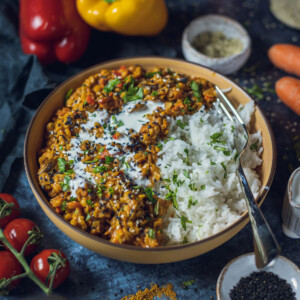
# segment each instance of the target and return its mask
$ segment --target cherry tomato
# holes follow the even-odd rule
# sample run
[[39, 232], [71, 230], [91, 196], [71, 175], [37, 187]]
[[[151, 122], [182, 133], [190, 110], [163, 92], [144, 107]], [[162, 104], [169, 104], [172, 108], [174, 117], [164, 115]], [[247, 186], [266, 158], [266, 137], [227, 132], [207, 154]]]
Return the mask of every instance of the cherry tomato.
[[38, 245], [41, 238], [41, 234], [39, 229], [38, 228], [35, 223], [30, 220], [21, 218], [12, 221], [7, 225], [3, 232], [6, 238], [13, 247], [19, 252], [20, 252], [23, 246], [30, 236], [29, 233], [35, 234], [35, 238], [33, 238], [33, 244], [29, 243], [26, 247], [24, 254], [25, 256], [31, 254], [35, 250]]
[[7, 211], [4, 215], [4, 216], [0, 221], [0, 228], [4, 228], [9, 222], [16, 218], [20, 215], [20, 208], [19, 204], [15, 198], [12, 195], [4, 193], [0, 193], [0, 211], [6, 203], [13, 203], [14, 205], [14, 207], [7, 210]]
[[55, 249], [47, 249], [42, 251], [33, 258], [31, 262], [30, 267], [37, 277], [49, 287], [50, 282], [50, 278], [52, 278], [51, 274], [49, 274], [50, 267], [49, 262], [53, 267], [57, 262], [61, 261], [62, 265], [59, 266], [55, 275], [53, 283], [53, 288], [55, 288], [62, 284], [66, 279], [69, 274], [70, 270], [70, 264], [67, 258], [63, 252]]
[[95, 103], [94, 99], [89, 95], [88, 95], [86, 99], [89, 104], [94, 105]]
[[[10, 251], [0, 251], [0, 281], [5, 278], [8, 279], [14, 276], [18, 275], [22, 273], [22, 266]], [[15, 288], [19, 283], [21, 279], [18, 279], [11, 282], [8, 288], [9, 290]]]
[[100, 156], [101, 160], [105, 160], [105, 157], [110, 155], [107, 149], [105, 149], [101, 154]]

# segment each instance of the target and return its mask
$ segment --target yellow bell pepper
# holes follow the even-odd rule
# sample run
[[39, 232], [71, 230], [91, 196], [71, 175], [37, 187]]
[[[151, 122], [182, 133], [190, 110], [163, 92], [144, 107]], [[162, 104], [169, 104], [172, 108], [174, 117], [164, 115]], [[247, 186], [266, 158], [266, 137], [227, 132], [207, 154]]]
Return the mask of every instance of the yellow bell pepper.
[[156, 35], [163, 30], [166, 25], [168, 17], [168, 12], [164, 0], [77, 0], [77, 9], [82, 18], [91, 26], [102, 31], [113, 31], [125, 35], [132, 35], [151, 36]]

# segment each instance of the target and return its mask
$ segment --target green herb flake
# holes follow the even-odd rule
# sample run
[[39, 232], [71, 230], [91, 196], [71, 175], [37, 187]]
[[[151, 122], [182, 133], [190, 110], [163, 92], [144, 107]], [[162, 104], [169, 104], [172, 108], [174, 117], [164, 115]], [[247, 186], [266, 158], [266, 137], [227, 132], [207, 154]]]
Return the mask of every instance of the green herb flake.
[[149, 228], [148, 233], [149, 238], [154, 239], [155, 239], [155, 231], [151, 228]]
[[224, 171], [224, 177], [226, 180], [227, 176], [227, 169], [224, 163], [225, 162], [221, 162], [221, 166], [223, 167]]
[[187, 105], [191, 103], [191, 101], [187, 96], [183, 101], [183, 103]]
[[214, 141], [219, 139], [223, 134], [223, 132], [216, 132], [218, 133], [214, 133], [214, 134], [210, 136], [210, 140], [211, 139]]
[[189, 160], [189, 152], [187, 148], [185, 148], [184, 151], [185, 152], [187, 157], [186, 156], [185, 163], [188, 164]]
[[71, 95], [73, 91], [73, 88], [71, 88], [65, 96], [65, 100], [68, 100]]
[[66, 162], [67, 161], [63, 158], [58, 158], [58, 167], [60, 172], [65, 172]]
[[88, 211], [85, 221], [88, 221], [91, 217], [89, 213]]
[[92, 200], [89, 199], [86, 201], [88, 205], [92, 206], [93, 204]]
[[198, 202], [198, 200], [193, 201], [193, 200], [192, 196], [189, 197], [188, 208], [191, 208], [191, 206], [195, 206]]
[[160, 71], [156, 72], [150, 72], [145, 74], [146, 79], [147, 78], [152, 78], [154, 75], [159, 74], [157, 75], [162, 75], [162, 72]]
[[258, 150], [258, 141], [256, 142], [251, 145], [250, 146], [250, 150], [254, 152]]
[[65, 211], [66, 207], [67, 201], [63, 201], [61, 205], [61, 210]]
[[69, 183], [71, 179], [68, 175], [65, 175], [64, 179], [62, 183], [60, 183], [61, 186], [63, 191], [65, 192], [68, 191], [69, 187]]
[[183, 173], [185, 177], [190, 179], [190, 176], [187, 170], [183, 170]]
[[150, 201], [154, 204], [156, 201], [153, 195], [154, 195], [153, 192], [152, 188], [149, 187], [149, 188], [144, 189], [146, 195]]
[[98, 162], [99, 159], [93, 159], [95, 160], [87, 161], [83, 161], [83, 163], [88, 164], [94, 163]]
[[103, 172], [107, 171], [107, 167], [105, 166], [98, 166], [93, 169], [93, 173], [103, 173]]
[[104, 87], [103, 91], [107, 93], [109, 93], [113, 91], [116, 86], [120, 83], [122, 82], [117, 78], [116, 79], [110, 80], [106, 86]]
[[143, 96], [143, 91], [142, 87], [134, 87], [133, 82], [128, 89], [124, 96], [124, 103], [130, 102], [131, 101], [142, 100], [144, 95]]
[[200, 190], [205, 190], [206, 187], [204, 183], [203, 186], [202, 184], [200, 188], [202, 189]]
[[114, 161], [114, 157], [108, 156], [106, 156], [105, 159], [105, 163], [108, 164], [112, 163]]
[[61, 145], [59, 145], [59, 150], [62, 151], [63, 151], [63, 146]]
[[195, 81], [192, 81], [190, 85], [191, 88], [195, 97], [197, 98], [197, 102], [198, 102], [202, 101], [202, 97], [200, 93], [199, 86]]
[[184, 230], [186, 231], [187, 227], [186, 229], [186, 223], [192, 223], [192, 221], [188, 220], [185, 216], [181, 216], [181, 224]]
[[115, 194], [114, 193], [114, 191], [113, 187], [110, 187], [108, 190], [111, 195]]
[[153, 96], [158, 96], [158, 92], [156, 91], [154, 91], [150, 94]]
[[182, 129], [186, 128], [184, 127], [189, 125], [188, 124], [187, 122], [182, 122], [180, 119], [176, 121], [176, 124]]

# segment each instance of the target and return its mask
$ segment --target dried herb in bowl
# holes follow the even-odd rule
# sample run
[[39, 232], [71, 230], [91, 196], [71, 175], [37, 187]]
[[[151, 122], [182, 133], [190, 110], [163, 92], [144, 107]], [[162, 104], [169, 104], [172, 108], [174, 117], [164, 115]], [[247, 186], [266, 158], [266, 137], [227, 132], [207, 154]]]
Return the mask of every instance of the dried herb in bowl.
[[239, 282], [233, 288], [230, 292], [230, 299], [233, 300], [292, 300], [296, 300], [295, 294], [290, 284], [286, 280], [282, 279], [275, 274], [271, 272], [262, 271], [260, 272], [252, 272], [249, 276], [241, 278]]

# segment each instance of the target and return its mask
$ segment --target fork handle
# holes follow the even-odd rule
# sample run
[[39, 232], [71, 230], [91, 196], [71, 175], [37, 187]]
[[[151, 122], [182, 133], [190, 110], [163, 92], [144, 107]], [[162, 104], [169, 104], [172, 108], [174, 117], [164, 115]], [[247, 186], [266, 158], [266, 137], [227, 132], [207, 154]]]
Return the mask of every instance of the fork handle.
[[248, 210], [249, 216], [251, 223], [253, 234], [255, 247], [254, 248], [255, 251], [256, 265], [258, 268], [262, 268], [268, 265], [279, 253], [279, 246], [275, 237], [271, 229], [262, 213], [255, 200], [248, 183], [240, 162], [238, 169], [240, 183], [246, 199], [246, 203]]

